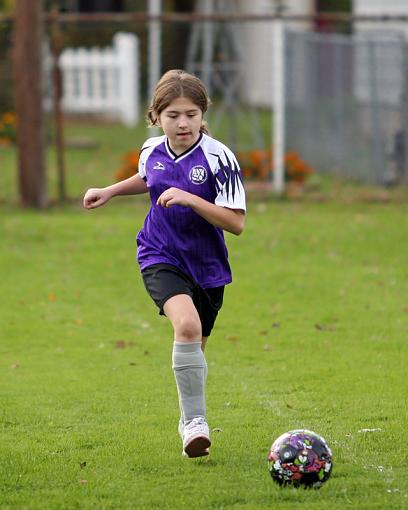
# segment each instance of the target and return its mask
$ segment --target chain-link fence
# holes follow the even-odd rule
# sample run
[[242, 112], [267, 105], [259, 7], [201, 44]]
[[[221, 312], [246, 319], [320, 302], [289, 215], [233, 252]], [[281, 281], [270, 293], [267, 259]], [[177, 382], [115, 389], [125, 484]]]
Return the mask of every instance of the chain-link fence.
[[306, 160], [320, 171], [334, 173], [364, 182], [388, 185], [400, 182], [408, 182], [408, 157], [406, 149], [408, 140], [408, 113], [407, 109], [408, 79], [408, 43], [400, 34], [375, 33], [362, 36], [335, 35], [287, 31], [286, 74], [287, 93], [286, 116], [286, 146], [302, 153]]

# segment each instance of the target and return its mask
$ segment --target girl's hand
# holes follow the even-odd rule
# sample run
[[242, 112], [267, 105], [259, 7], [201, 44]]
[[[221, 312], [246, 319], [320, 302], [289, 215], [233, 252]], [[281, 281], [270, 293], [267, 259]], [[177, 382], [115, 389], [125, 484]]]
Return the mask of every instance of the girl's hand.
[[185, 207], [192, 206], [194, 196], [187, 192], [174, 187], [171, 187], [162, 193], [157, 200], [156, 204], [168, 208], [177, 204]]
[[91, 209], [99, 207], [103, 205], [108, 202], [112, 195], [107, 189], [103, 188], [92, 188], [87, 190], [84, 197], [83, 202], [83, 207], [86, 209]]
[[243, 210], [236, 209], [232, 209], [214, 204], [198, 196], [174, 187], [171, 187], [163, 192], [156, 201], [157, 205], [168, 208], [176, 204], [190, 208], [214, 226], [220, 228], [236, 235], [238, 235], [242, 232], [244, 227], [245, 215]]

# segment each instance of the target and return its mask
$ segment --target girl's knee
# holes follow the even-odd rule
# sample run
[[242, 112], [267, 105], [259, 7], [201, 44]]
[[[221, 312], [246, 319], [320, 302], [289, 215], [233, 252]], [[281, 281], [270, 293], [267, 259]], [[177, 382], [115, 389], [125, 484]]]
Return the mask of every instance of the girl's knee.
[[173, 325], [175, 334], [175, 339], [179, 341], [200, 341], [202, 337], [201, 323], [199, 319], [194, 317], [186, 316], [180, 316]]

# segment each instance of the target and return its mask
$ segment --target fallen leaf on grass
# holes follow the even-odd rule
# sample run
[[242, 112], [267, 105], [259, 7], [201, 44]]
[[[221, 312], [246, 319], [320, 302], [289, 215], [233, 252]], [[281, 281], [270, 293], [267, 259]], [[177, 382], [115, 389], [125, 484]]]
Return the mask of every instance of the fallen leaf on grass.
[[86, 467], [87, 464], [86, 461], [81, 462], [78, 464], [80, 464], [80, 468], [82, 469]]
[[226, 334], [225, 339], [232, 342], [235, 342], [239, 340], [239, 337], [237, 336], [231, 335], [227, 335]]
[[222, 429], [218, 427], [215, 428], [214, 429], [213, 427], [212, 432], [218, 432], [216, 433], [222, 432]]
[[119, 349], [123, 349], [131, 347], [133, 347], [137, 344], [134, 344], [136, 343], [131, 341], [127, 342], [123, 340], [118, 340], [115, 345], [116, 348]]
[[48, 294], [48, 299], [51, 303], [52, 302], [56, 301], [56, 294], [52, 292]]
[[322, 324], [315, 324], [315, 328], [320, 331], [335, 331], [335, 327], [333, 326]]
[[19, 368], [19, 364], [15, 363], [11, 365], [12, 370], [13, 369], [15, 369]]
[[78, 481], [80, 482], [78, 483], [83, 484], [87, 484], [88, 482], [88, 480], [82, 479]]

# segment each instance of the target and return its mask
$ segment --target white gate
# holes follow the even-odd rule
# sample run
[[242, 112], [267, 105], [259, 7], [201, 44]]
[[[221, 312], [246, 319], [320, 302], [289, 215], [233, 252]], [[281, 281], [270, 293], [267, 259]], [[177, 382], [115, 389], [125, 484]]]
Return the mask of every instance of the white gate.
[[138, 39], [134, 34], [126, 33], [117, 33], [113, 39], [113, 46], [106, 48], [90, 48], [66, 49], [61, 53], [60, 64], [63, 80], [63, 88], [62, 107], [65, 112], [81, 113], [102, 114], [117, 118], [127, 126], [135, 126], [139, 120], [140, 91], [139, 86], [139, 50]]

